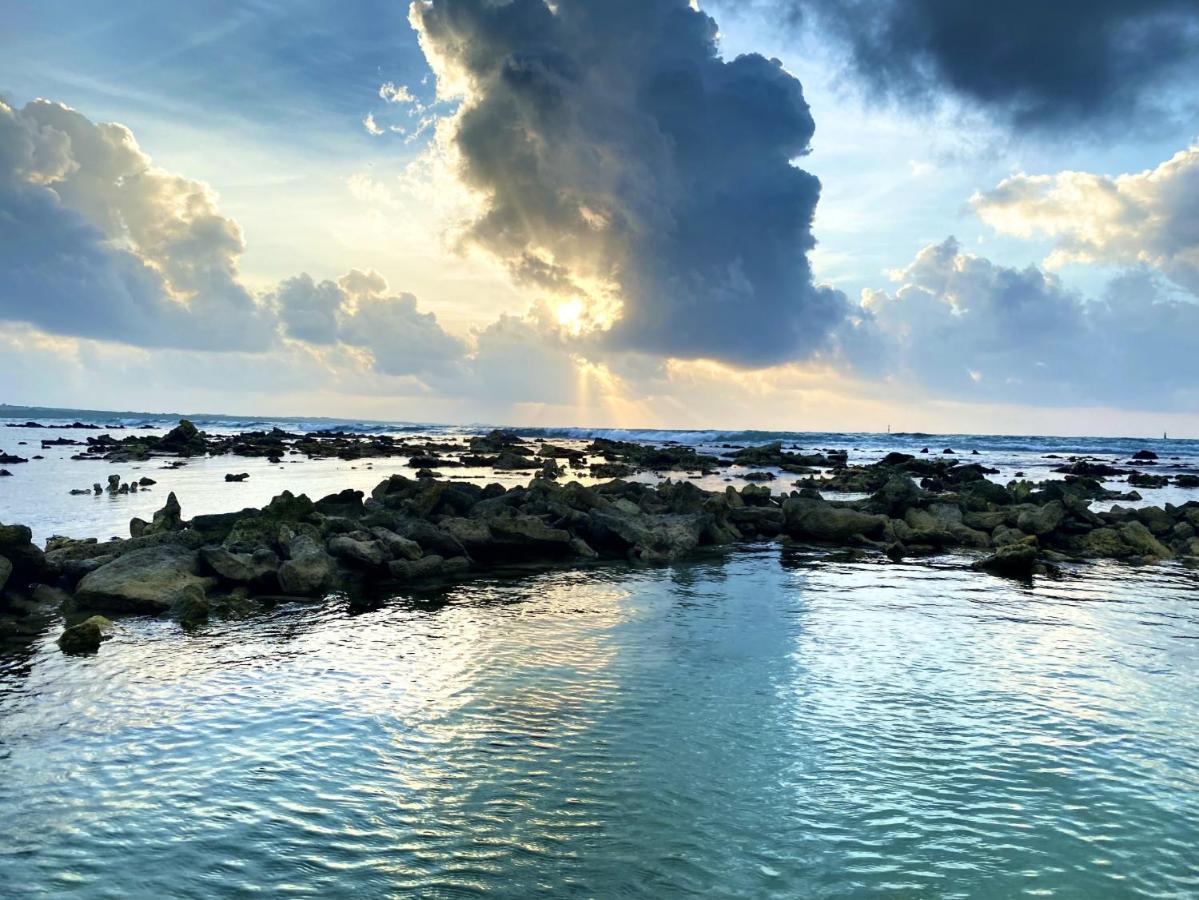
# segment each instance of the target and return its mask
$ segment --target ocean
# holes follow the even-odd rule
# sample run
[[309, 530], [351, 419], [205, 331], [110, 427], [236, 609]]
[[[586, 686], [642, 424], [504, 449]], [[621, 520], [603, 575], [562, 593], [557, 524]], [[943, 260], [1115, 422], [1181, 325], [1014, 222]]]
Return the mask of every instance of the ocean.
[[[62, 623], [0, 661], [0, 868], [6, 897], [414, 896], [425, 897], [1199, 897], [1199, 572], [1176, 562], [1140, 568], [1108, 562], [1072, 566], [1028, 586], [972, 571], [953, 553], [894, 564], [774, 543], [743, 546], [684, 563], [650, 568], [619, 565], [475, 579], [449, 588], [403, 592], [363, 607], [339, 595], [186, 631], [169, 619], [124, 617], [95, 657], [64, 657], [54, 644]], [[409, 471], [402, 460], [283, 462], [233, 458], [194, 460], [183, 468], [70, 460], [72, 447], [41, 448], [40, 439], [96, 433], [6, 427], [0, 420], [0, 451], [46, 458], [13, 466], [0, 483], [0, 521], [28, 523], [39, 537], [126, 535], [131, 516], [147, 517], [174, 490], [187, 516], [259, 505], [286, 487], [316, 496]], [[1113, 462], [1150, 448], [1162, 474], [1197, 471], [1199, 442], [1124, 439], [742, 432], [591, 432], [549, 429], [519, 431], [563, 443], [598, 435], [711, 447], [778, 440], [795, 447], [845, 449], [856, 463], [894, 451], [946, 450], [998, 469], [995, 479], [1051, 477], [1059, 456], [1089, 455]], [[152, 490], [129, 495], [69, 495], [113, 473], [154, 477]], [[217, 420], [196, 423], [214, 433], [254, 427], [337, 428], [343, 423]], [[480, 429], [360, 423], [389, 433], [459, 437]], [[1146, 504], [1199, 500], [1199, 490], [1141, 489]], [[696, 478], [701, 487], [743, 483], [741, 471]], [[166, 429], [175, 421], [125, 416], [122, 425]], [[494, 473], [446, 470], [492, 482]]]

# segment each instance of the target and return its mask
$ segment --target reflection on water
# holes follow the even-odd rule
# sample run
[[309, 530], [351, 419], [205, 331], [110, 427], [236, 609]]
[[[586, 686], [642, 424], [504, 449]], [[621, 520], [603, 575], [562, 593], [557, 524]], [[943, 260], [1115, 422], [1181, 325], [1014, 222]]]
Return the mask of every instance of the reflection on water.
[[188, 636], [166, 621], [128, 619], [94, 659], [63, 658], [46, 635], [32, 658], [0, 671], [0, 866], [9, 894], [103, 897], [267, 894], [394, 896], [765, 897], [1194, 896], [1199, 890], [1194, 847], [1199, 841], [1199, 594], [1193, 572], [1104, 566], [1028, 589], [932, 562], [900, 566], [827, 562], [765, 546], [702, 564], [638, 571], [617, 567], [463, 584], [436, 605], [400, 599], [362, 613], [340, 602], [280, 608], [258, 620], [217, 624]]

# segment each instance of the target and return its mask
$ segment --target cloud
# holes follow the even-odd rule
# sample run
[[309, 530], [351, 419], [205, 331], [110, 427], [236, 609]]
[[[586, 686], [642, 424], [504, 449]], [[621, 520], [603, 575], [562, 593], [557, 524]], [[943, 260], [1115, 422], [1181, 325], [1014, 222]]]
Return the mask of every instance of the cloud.
[[373, 113], [368, 113], [362, 120], [363, 126], [367, 132], [373, 136], [378, 136], [384, 134], [384, 129], [378, 126], [374, 117]]
[[1199, 296], [1199, 144], [1178, 153], [1154, 169], [1113, 177], [1069, 170], [1052, 175], [1018, 175], [1004, 180], [993, 190], [973, 196], [971, 203], [984, 222], [1001, 232], [1026, 238], [1044, 234], [1056, 239], [1056, 249], [1048, 262], [1052, 265], [1074, 261], [1126, 266], [1149, 265]]
[[434, 314], [417, 311], [417, 299], [411, 294], [388, 295], [388, 283], [377, 272], [352, 270], [336, 282], [327, 280], [316, 283], [307, 273], [285, 280], [274, 295], [274, 302], [287, 337], [319, 346], [341, 345], [366, 350], [371, 356], [375, 369], [381, 373], [394, 376], [444, 374], [456, 369], [466, 352], [465, 342], [443, 331]]
[[1199, 356], [1199, 304], [1167, 297], [1151, 276], [1135, 273], [1116, 280], [1101, 299], [1087, 299], [1065, 288], [1056, 277], [1033, 266], [1016, 270], [964, 252], [953, 238], [924, 248], [909, 267], [894, 274], [900, 286], [893, 292], [866, 292], [859, 350], [870, 364], [869, 372], [911, 382], [937, 395], [986, 402], [1009, 402], [1030, 405], [1102, 405], [1133, 409], [1193, 409], [1199, 398], [1199, 374], [1192, 361]]
[[381, 99], [391, 103], [413, 105], [420, 106], [419, 102], [406, 85], [397, 85], [393, 82], [388, 81], [381, 85], [378, 92]]
[[551, 6], [542, 0], [427, 0], [411, 4], [411, 19], [436, 77], [439, 97], [463, 100], [447, 128], [465, 184], [486, 197], [485, 212], [471, 222], [466, 239], [504, 261], [517, 279], [562, 303], [585, 302], [591, 320], [606, 326], [607, 346], [683, 358], [712, 358], [743, 366], [764, 366], [817, 353], [846, 314], [842, 294], [813, 285], [807, 255], [814, 245], [811, 224], [820, 189], [818, 180], [792, 163], [806, 152], [815, 128], [799, 82], [777, 62], [752, 54], [726, 62], [717, 55], [715, 22], [683, 0], [559, 0]]
[[66, 106], [38, 99], [18, 110], [0, 100], [0, 319], [31, 323], [50, 333], [98, 338], [148, 346], [222, 350], [263, 350], [274, 341], [274, 322], [238, 280], [237, 264], [244, 245], [237, 223], [220, 215], [214, 194], [204, 185], [154, 167], [127, 129], [117, 124], [95, 124]]
[[1186, 85], [1199, 61], [1199, 6], [1192, 0], [1013, 0], [1002, 3], [932, 0], [766, 0], [761, 4], [776, 18], [782, 13], [809, 22], [847, 43], [853, 71], [877, 93], [893, 99], [928, 101], [948, 92], [1021, 128], [1052, 130], [1086, 124], [1125, 126], [1131, 118], [1155, 111], [1172, 85]]

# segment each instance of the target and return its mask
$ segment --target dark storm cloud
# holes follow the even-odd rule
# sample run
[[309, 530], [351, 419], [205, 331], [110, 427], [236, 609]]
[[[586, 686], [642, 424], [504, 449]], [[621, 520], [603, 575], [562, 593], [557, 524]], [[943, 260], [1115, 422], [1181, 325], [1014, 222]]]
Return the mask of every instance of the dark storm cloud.
[[1101, 122], [1148, 111], [1159, 98], [1158, 91], [1180, 77], [1193, 79], [1199, 56], [1199, 4], [1193, 0], [1018, 0], [970, 2], [963, 0], [766, 0], [771, 11], [831, 32], [849, 44], [854, 70], [880, 94], [901, 99], [927, 99], [946, 89], [1020, 126], [1046, 128]]
[[584, 293], [595, 304], [618, 301], [622, 311], [605, 338], [609, 346], [685, 358], [713, 358], [744, 366], [762, 366], [805, 357], [821, 350], [846, 313], [842, 294], [814, 286], [806, 254], [814, 246], [811, 225], [820, 190], [819, 180], [791, 163], [807, 152], [815, 128], [799, 82], [776, 62], [751, 54], [726, 62], [717, 55], [715, 22], [682, 0], [558, 0], [551, 6], [541, 0], [431, 0], [412, 4], [412, 19], [443, 92], [465, 97], [454, 131], [465, 181], [488, 197], [486, 212], [473, 224], [468, 237], [505, 261], [517, 277], [560, 296]]

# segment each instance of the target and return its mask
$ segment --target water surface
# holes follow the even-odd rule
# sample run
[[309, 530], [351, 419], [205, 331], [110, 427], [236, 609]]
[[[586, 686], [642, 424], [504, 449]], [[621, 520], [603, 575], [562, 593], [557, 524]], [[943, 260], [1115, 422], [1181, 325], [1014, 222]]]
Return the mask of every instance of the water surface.
[[950, 558], [903, 566], [825, 561], [770, 545], [684, 566], [637, 570], [618, 566], [469, 582], [443, 594], [397, 597], [363, 612], [340, 600], [278, 608], [258, 619], [214, 623], [189, 635], [168, 621], [128, 618], [94, 658], [64, 658], [52, 645], [55, 630], [0, 671], [0, 866], [7, 896], [198, 897], [246, 895], [488, 897], [1192, 897], [1199, 893], [1199, 592], [1194, 571], [1098, 565], [1028, 588], [963, 570]]

